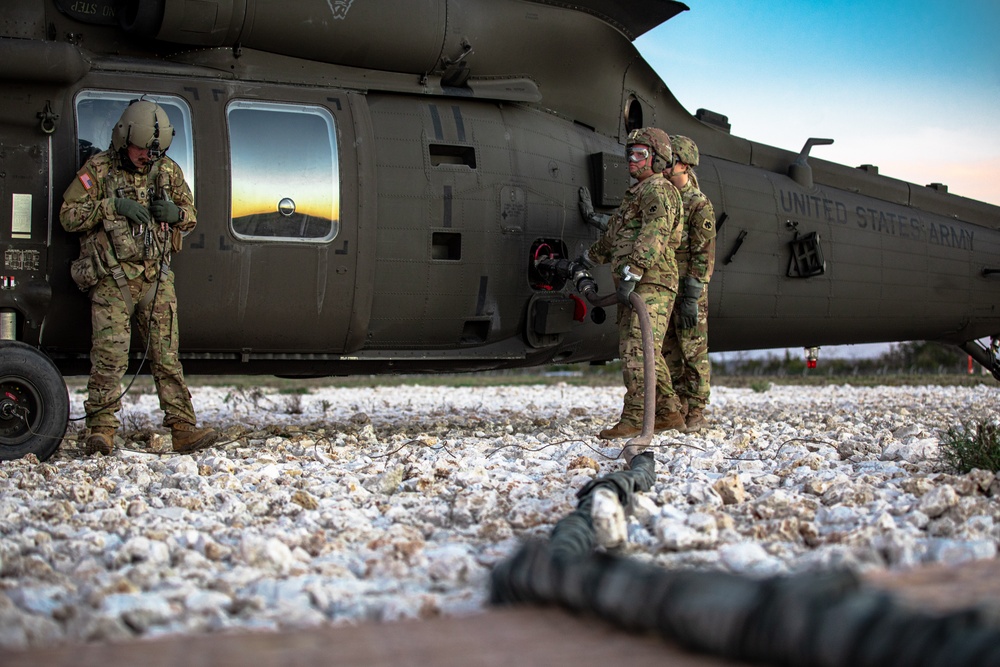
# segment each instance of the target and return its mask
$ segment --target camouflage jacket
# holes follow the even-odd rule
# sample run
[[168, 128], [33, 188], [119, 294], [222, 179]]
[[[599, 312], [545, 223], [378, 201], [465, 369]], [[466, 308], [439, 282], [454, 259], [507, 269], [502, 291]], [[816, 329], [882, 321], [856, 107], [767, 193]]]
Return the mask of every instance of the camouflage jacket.
[[697, 187], [695, 180], [689, 179], [686, 185], [680, 189], [683, 205], [681, 241], [676, 256], [680, 277], [692, 276], [704, 283], [709, 282], [714, 271], [716, 227], [714, 210], [710, 201]]
[[197, 220], [192, 194], [177, 163], [165, 156], [153, 164], [147, 173], [134, 173], [121, 167], [120, 158], [110, 149], [89, 158], [65, 192], [60, 214], [60, 223], [68, 232], [82, 232], [81, 245], [83, 253], [96, 252], [108, 266], [116, 262], [121, 264], [127, 277], [131, 279], [145, 272], [151, 279], [159, 266], [161, 258], [171, 242], [170, 234], [163, 234], [156, 223], [148, 225], [149, 229], [141, 229], [116, 211], [115, 198], [122, 197], [132, 199], [147, 207], [152, 198], [167, 196], [180, 208], [182, 219], [172, 227], [184, 235], [195, 227]]
[[629, 188], [616, 212], [610, 218], [607, 229], [588, 251], [592, 260], [599, 263], [611, 263], [616, 282], [624, 266], [639, 267], [643, 272], [642, 283], [656, 284], [675, 292], [678, 287], [678, 270], [674, 253], [681, 241], [682, 227], [682, 205], [680, 193], [662, 174], [655, 174]]

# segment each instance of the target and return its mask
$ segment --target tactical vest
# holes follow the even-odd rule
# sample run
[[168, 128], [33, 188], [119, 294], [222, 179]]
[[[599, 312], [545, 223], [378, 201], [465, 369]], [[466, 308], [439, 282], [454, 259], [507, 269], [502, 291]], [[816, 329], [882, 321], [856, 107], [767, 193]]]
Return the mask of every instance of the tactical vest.
[[[147, 225], [137, 225], [122, 214], [103, 219], [102, 224], [84, 233], [80, 240], [82, 254], [70, 266], [71, 276], [81, 291], [88, 291], [110, 272], [118, 285], [130, 312], [134, 306], [122, 262], [139, 263], [160, 260], [160, 279], [167, 274], [175, 234], [170, 234], [169, 242], [160, 232], [159, 224], [154, 221]], [[111, 162], [95, 160], [93, 165], [96, 178], [100, 179], [105, 197], [111, 196], [132, 199], [145, 206], [157, 195], [165, 196], [166, 174], [161, 175], [158, 162], [154, 163], [147, 174], [143, 175], [144, 187], [133, 184], [124, 171], [111, 169]], [[145, 305], [154, 293], [150, 288], [140, 301], [140, 305]]]

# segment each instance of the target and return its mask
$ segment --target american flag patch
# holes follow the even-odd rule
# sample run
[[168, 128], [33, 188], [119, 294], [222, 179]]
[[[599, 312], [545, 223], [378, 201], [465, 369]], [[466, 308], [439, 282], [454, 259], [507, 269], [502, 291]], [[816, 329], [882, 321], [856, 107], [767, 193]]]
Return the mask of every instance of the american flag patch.
[[79, 179], [85, 189], [89, 191], [94, 186], [94, 182], [89, 173], [84, 173], [79, 175]]

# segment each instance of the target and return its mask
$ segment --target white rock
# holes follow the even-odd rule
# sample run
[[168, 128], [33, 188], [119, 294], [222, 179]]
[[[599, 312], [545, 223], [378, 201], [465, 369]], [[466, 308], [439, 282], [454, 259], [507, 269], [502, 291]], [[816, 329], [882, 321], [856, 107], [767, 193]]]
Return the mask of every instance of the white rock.
[[598, 487], [593, 491], [592, 496], [591, 516], [594, 527], [596, 543], [602, 547], [610, 549], [618, 547], [625, 543], [628, 533], [624, 510], [615, 492], [605, 487]]
[[922, 559], [922, 554], [926, 549], [926, 544], [920, 544], [914, 535], [900, 532], [886, 532], [874, 539], [874, 543], [881, 552], [885, 555], [888, 562], [891, 566], [901, 568], [908, 568], [919, 564]]
[[906, 442], [892, 442], [883, 451], [880, 458], [884, 461], [894, 461], [899, 460], [916, 463], [934, 459], [939, 454], [939, 443], [937, 438], [927, 438]]
[[[11, 601], [20, 608], [30, 613], [46, 616], [52, 616], [54, 612], [62, 609], [66, 605], [61, 599], [64, 595], [64, 589], [60, 586], [49, 584], [38, 585], [12, 589], [5, 592]], [[0, 606], [0, 616], [4, 611]]]
[[181, 455], [173, 457], [168, 464], [168, 468], [176, 475], [198, 475], [198, 465], [191, 455]]
[[427, 549], [424, 553], [428, 561], [427, 574], [435, 582], [459, 585], [484, 577], [486, 573], [485, 569], [477, 563], [468, 546], [463, 544], [452, 543], [438, 547]]
[[713, 488], [720, 497], [723, 503], [727, 505], [738, 504], [746, 501], [748, 497], [739, 474], [730, 474], [719, 479], [713, 484]]
[[683, 551], [695, 548], [703, 542], [703, 536], [695, 529], [679, 521], [664, 517], [659, 517], [654, 522], [654, 531], [660, 547], [667, 550], [678, 551]]
[[115, 559], [116, 564], [125, 564], [146, 561], [155, 564], [162, 564], [169, 563], [170, 555], [168, 546], [163, 542], [156, 540], [151, 540], [142, 536], [132, 538], [125, 542], [117, 552]]
[[240, 546], [240, 552], [244, 561], [249, 565], [263, 569], [268, 569], [283, 573], [288, 572], [294, 562], [293, 556], [288, 546], [276, 538], [265, 538], [255, 535], [250, 535], [243, 539]]
[[212, 591], [199, 590], [191, 593], [184, 600], [184, 605], [187, 610], [194, 613], [202, 613], [224, 611], [232, 602], [230, 596], [220, 592]]
[[741, 574], [746, 574], [756, 576], [769, 576], [782, 573], [785, 569], [781, 561], [767, 553], [760, 544], [753, 542], [740, 542], [733, 544], [727, 544], [719, 548], [720, 559], [724, 565], [732, 571]]
[[723, 505], [723, 499], [711, 483], [698, 480], [682, 484], [681, 492], [685, 497], [688, 503], [695, 505], [705, 505], [715, 507]]
[[958, 496], [953, 487], [946, 484], [932, 490], [922, 496], [918, 504], [918, 509], [930, 518], [934, 518], [940, 516], [949, 509], [958, 503]]
[[997, 546], [994, 540], [981, 540], [961, 541], [946, 539], [931, 540], [927, 555], [927, 561], [951, 566], [970, 561], [995, 558], [997, 554]]
[[161, 622], [170, 617], [173, 611], [169, 603], [162, 595], [154, 593], [136, 593], [132, 594], [112, 594], [103, 599], [101, 607], [102, 611], [111, 617], [120, 617], [131, 627], [141, 631], [153, 624]]
[[636, 519], [639, 523], [644, 525], [649, 523], [653, 518], [660, 513], [660, 509], [653, 498], [648, 493], [637, 493], [632, 496], [632, 501], [628, 508], [628, 513]]

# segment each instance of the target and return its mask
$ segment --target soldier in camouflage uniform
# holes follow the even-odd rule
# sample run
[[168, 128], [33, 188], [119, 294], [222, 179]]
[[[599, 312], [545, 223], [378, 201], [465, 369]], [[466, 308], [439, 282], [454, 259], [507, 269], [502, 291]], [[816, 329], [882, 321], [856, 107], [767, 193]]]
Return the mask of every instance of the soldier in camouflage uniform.
[[684, 428], [684, 420], [661, 349], [676, 295], [678, 279], [674, 250], [680, 242], [681, 199], [678, 190], [661, 174], [671, 161], [671, 149], [668, 134], [656, 128], [643, 128], [629, 134], [627, 148], [629, 173], [637, 182], [626, 193], [620, 206], [610, 218], [607, 229], [586, 253], [594, 263], [611, 263], [620, 303], [618, 310], [619, 350], [626, 392], [621, 417], [616, 425], [600, 432], [599, 437], [606, 439], [632, 436], [641, 432], [643, 409], [643, 351], [638, 317], [628, 304], [632, 290], [643, 298], [650, 316], [656, 354], [656, 430]]
[[676, 391], [681, 400], [688, 432], [707, 426], [704, 413], [710, 394], [710, 361], [708, 356], [707, 285], [714, 271], [716, 227], [714, 210], [711, 203], [698, 187], [692, 168], [699, 164], [699, 154], [696, 144], [688, 137], [675, 135], [670, 137], [674, 156], [674, 165], [665, 174], [681, 193], [684, 208], [681, 241], [676, 253], [679, 276], [679, 291], [663, 350]]
[[148, 100], [136, 100], [126, 109], [112, 132], [112, 147], [89, 158], [65, 192], [59, 220], [68, 232], [81, 232], [81, 257], [72, 264], [71, 272], [80, 289], [90, 292], [92, 320], [92, 365], [85, 408], [89, 436], [86, 442], [86, 453], [111, 454], [116, 430], [121, 425], [115, 414], [121, 407], [121, 380], [127, 369], [133, 315], [141, 337], [146, 340], [151, 368], [164, 416], [163, 426], [171, 427], [173, 450], [186, 452], [210, 446], [218, 438], [213, 428], [196, 428], [196, 418], [178, 354], [179, 340], [174, 276], [169, 266], [170, 250], [179, 250], [181, 235], [195, 228], [196, 213], [191, 192], [178, 165], [164, 154], [175, 132], [164, 109]]

